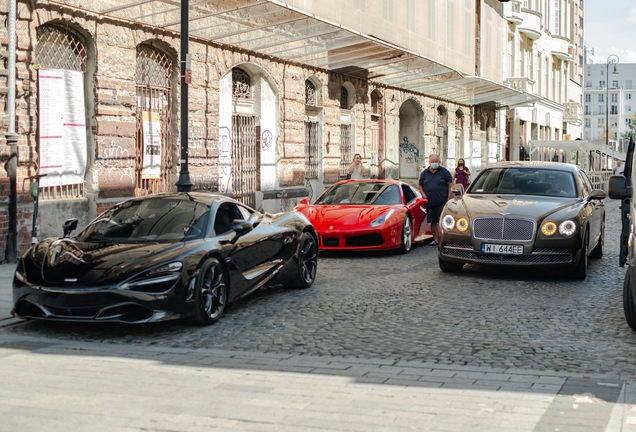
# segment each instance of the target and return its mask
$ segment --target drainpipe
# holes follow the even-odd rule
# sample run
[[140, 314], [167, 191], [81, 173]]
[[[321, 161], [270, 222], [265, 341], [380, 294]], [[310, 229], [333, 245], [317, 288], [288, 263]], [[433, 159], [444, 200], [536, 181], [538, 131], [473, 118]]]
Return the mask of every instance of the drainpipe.
[[189, 175], [188, 162], [188, 85], [191, 79], [191, 72], [189, 62], [188, 46], [189, 38], [189, 0], [181, 0], [181, 16], [180, 71], [180, 93], [181, 97], [180, 110], [181, 117], [180, 126], [180, 143], [181, 147], [180, 158], [180, 174], [176, 184], [178, 192], [189, 192], [192, 188], [193, 184]]
[[9, 148], [9, 158], [5, 166], [10, 182], [9, 222], [5, 255], [6, 263], [17, 263], [17, 181], [16, 177], [17, 173], [18, 145], [17, 147], [18, 137], [15, 131], [16, 81], [16, 36], [17, 0], [9, 0], [8, 35], [8, 94], [7, 99], [8, 129], [6, 135], [6, 141]]

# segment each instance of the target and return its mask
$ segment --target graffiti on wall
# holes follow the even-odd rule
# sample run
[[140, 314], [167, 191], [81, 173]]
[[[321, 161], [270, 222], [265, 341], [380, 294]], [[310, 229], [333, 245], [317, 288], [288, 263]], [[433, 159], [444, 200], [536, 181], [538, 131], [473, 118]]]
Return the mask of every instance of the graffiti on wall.
[[129, 150], [119, 145], [118, 146], [114, 140], [110, 142], [110, 146], [103, 149], [103, 157], [98, 157], [96, 161], [96, 166], [98, 170], [104, 172], [110, 176], [119, 174], [119, 181], [131, 184], [134, 184], [134, 168], [135, 164], [134, 157], [130, 157]]
[[408, 136], [404, 136], [402, 141], [399, 146], [400, 156], [400, 176], [407, 178], [418, 177], [419, 173], [420, 155], [419, 149], [409, 142]]
[[222, 127], [219, 129], [218, 148], [218, 190], [222, 193], [227, 193], [231, 192], [231, 146], [232, 140], [230, 127]]

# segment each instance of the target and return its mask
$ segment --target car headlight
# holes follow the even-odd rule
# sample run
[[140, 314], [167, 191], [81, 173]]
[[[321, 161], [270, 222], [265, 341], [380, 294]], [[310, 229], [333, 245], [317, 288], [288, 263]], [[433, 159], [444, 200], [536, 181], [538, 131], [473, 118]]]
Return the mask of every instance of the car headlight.
[[462, 217], [463, 218], [458, 219], [457, 224], [457, 228], [459, 231], [464, 232], [469, 228], [469, 224], [467, 219]]
[[120, 286], [121, 289], [136, 291], [151, 292], [162, 292], [166, 291], [172, 287], [181, 274], [181, 270], [184, 265], [180, 262], [174, 262], [168, 264], [162, 265], [129, 280], [121, 285]]
[[370, 223], [371, 228], [372, 227], [377, 227], [383, 225], [388, 219], [391, 216], [394, 211], [394, 209], [390, 209], [390, 210], [374, 220]]
[[576, 231], [576, 223], [572, 220], [566, 220], [559, 225], [559, 233], [564, 236], [569, 236], [573, 235]]
[[447, 231], [449, 231], [453, 229], [455, 225], [455, 220], [452, 215], [447, 215], [443, 217], [442, 222], [442, 228]]
[[555, 222], [549, 221], [548, 222], [544, 222], [541, 228], [541, 232], [545, 235], [547, 236], [551, 236], [555, 234], [557, 230], [557, 226]]

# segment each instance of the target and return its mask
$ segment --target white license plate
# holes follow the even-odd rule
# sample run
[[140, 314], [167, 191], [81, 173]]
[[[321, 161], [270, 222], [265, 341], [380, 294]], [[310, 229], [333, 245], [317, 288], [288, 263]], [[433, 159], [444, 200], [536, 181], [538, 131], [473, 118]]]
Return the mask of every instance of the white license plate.
[[492, 244], [482, 243], [482, 253], [495, 254], [499, 254], [522, 255], [523, 253], [523, 245], [510, 245], [496, 244]]

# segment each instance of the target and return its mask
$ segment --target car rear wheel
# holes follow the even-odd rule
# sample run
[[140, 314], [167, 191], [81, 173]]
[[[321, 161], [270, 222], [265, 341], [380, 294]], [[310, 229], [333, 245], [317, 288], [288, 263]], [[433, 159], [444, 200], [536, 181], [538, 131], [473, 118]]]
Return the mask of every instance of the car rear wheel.
[[601, 228], [601, 234], [598, 242], [596, 246], [591, 252], [589, 256], [591, 257], [589, 258], [596, 258], [594, 259], [602, 258], [604, 251], [604, 238], [605, 224], [603, 220]]
[[215, 323], [223, 314], [228, 301], [228, 286], [224, 267], [216, 258], [208, 258], [201, 267], [195, 291], [196, 313], [188, 320], [192, 323], [198, 325], [209, 325]]
[[315, 238], [309, 233], [305, 232], [302, 235], [299, 245], [297, 256], [293, 257], [289, 263], [282, 269], [279, 279], [282, 285], [287, 288], [301, 289], [308, 288], [313, 284], [317, 272], [318, 256], [318, 247]]
[[411, 220], [407, 214], [404, 220], [402, 233], [401, 240], [401, 245], [399, 251], [402, 254], [406, 254], [410, 252], [412, 245], [412, 227]]
[[464, 263], [452, 262], [443, 260], [442, 257], [438, 257], [438, 261], [440, 269], [444, 272], [454, 273], [461, 272], [463, 268]]
[[579, 261], [575, 267], [573, 273], [573, 278], [577, 280], [583, 280], [586, 278], [587, 264], [588, 256], [587, 252], [588, 246], [588, 234], [586, 234], [580, 253], [581, 255]]
[[631, 281], [630, 270], [628, 270], [625, 277], [623, 291], [623, 300], [624, 312], [626, 320], [628, 324], [632, 329], [636, 331], [636, 307], [634, 303], [633, 291], [632, 290]]

